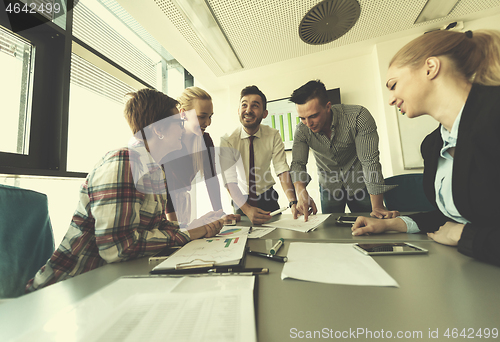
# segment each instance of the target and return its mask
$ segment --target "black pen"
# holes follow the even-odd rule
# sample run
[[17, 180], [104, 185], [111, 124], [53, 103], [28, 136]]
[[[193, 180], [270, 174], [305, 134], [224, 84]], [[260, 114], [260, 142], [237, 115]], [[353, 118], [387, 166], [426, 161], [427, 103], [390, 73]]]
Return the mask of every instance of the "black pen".
[[251, 273], [254, 275], [261, 274], [265, 274], [269, 273], [269, 269], [267, 268], [214, 268], [216, 269], [211, 269], [206, 272], [209, 273], [229, 273], [229, 274], [233, 273], [237, 274], [246, 273]]
[[249, 250], [248, 253], [252, 255], [258, 256], [265, 257], [271, 260], [282, 262], [286, 262], [288, 259], [287, 257], [283, 257], [275, 255], [268, 254]]
[[216, 268], [208, 267], [203, 268], [179, 269], [172, 269], [154, 270], [149, 272], [152, 274], [161, 274], [178, 275], [185, 274], [183, 275], [198, 274], [218, 274], [222, 273], [229, 274], [244, 274], [244, 273], [256, 275], [259, 274], [267, 274], [270, 270], [266, 268], [249, 268], [227, 267], [220, 267]]

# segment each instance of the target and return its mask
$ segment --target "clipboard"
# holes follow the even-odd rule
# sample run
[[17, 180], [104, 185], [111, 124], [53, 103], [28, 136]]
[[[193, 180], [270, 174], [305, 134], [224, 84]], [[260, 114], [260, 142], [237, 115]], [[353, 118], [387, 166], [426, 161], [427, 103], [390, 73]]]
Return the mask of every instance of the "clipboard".
[[153, 268], [150, 272], [152, 274], [188, 274], [203, 273], [213, 269], [231, 267], [235, 270], [244, 268], [247, 236], [238, 236], [229, 238], [221, 237], [193, 240], [184, 246], [172, 256]]

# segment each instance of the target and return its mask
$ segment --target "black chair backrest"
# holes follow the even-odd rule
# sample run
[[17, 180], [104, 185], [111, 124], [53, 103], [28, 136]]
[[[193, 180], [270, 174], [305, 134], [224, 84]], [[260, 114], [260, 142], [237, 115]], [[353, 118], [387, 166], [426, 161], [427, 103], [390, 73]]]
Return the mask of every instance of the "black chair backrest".
[[25, 285], [47, 261], [54, 251], [54, 242], [48, 209], [47, 195], [33, 191], [0, 184], [0, 298], [13, 298], [24, 294]]

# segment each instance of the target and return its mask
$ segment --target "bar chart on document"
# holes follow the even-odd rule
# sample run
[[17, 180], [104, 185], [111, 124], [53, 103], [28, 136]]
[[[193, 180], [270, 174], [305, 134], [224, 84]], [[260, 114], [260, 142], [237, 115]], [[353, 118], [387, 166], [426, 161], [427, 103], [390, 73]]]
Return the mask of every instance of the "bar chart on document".
[[222, 243], [223, 247], [224, 248], [228, 248], [232, 245], [230, 244], [235, 244], [239, 242], [240, 238], [238, 237], [234, 238], [218, 239], [207, 239], [207, 243], [210, 243], [214, 242], [218, 243]]
[[285, 150], [289, 150], [292, 148], [295, 129], [300, 120], [297, 113], [295, 104], [286, 99], [281, 99], [283, 100], [269, 101], [267, 104], [268, 116], [262, 120], [262, 123], [278, 130], [285, 146]]

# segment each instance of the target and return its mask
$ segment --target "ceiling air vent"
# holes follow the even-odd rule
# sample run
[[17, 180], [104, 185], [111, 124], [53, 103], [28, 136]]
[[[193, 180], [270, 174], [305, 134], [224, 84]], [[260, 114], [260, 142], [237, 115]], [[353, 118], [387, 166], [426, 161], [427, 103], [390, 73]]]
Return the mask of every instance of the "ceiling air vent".
[[360, 15], [360, 6], [356, 0], [324, 0], [309, 10], [302, 20], [299, 26], [299, 36], [304, 42], [313, 45], [319, 45], [328, 43], [337, 39], [349, 31], [354, 26]]

